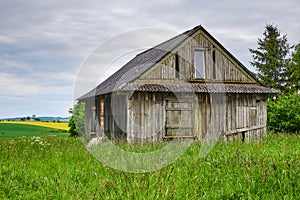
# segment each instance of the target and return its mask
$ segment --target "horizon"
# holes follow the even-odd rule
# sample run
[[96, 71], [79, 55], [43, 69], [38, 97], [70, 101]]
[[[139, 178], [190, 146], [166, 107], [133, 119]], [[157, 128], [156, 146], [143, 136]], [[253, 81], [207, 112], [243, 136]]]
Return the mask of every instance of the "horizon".
[[[25, 115], [27, 116], [22, 116], [8, 117], [4, 117], [2, 118], [1, 116], [0, 120], [13, 119], [19, 119], [28, 117], [32, 118], [32, 114], [31, 116], [29, 115]], [[63, 117], [61, 116], [36, 116], [36, 118], [60, 118], [64, 119], [72, 117], [70, 116]]]

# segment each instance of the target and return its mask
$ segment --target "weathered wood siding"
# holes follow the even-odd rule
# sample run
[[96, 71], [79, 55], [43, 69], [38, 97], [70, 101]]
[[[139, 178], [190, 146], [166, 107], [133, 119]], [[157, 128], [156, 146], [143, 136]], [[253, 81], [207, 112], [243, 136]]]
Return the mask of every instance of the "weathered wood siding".
[[161, 93], [145, 93], [137, 92], [127, 96], [128, 100], [127, 105], [128, 109], [127, 134], [127, 140], [130, 142], [138, 142], [151, 141], [155, 142], [162, 141], [165, 130], [165, 114], [164, 109], [165, 105], [164, 98], [165, 94]]
[[213, 137], [219, 137], [226, 140], [239, 139], [246, 141], [255, 140], [259, 140], [264, 137], [266, 130], [266, 121], [267, 117], [266, 102], [261, 96], [253, 94], [197, 94], [197, 101], [195, 107], [195, 117], [194, 132], [195, 136], [201, 140], [210, 139]]
[[[159, 63], [146, 72], [140, 79], [176, 79], [176, 58], [175, 54], [178, 53], [179, 73], [179, 78], [187, 80], [191, 80], [195, 78], [194, 59], [194, 50], [199, 48], [205, 50], [205, 68], [206, 80], [228, 81], [251, 82], [256, 82], [253, 78], [232, 59], [226, 52], [207, 36], [203, 32], [199, 31], [194, 36], [187, 40], [178, 47]], [[215, 68], [215, 73], [214, 70], [214, 66]]]
[[212, 140], [217, 139], [224, 134], [226, 122], [226, 94], [197, 94], [197, 98], [195, 104], [195, 121], [194, 128], [195, 132], [194, 133], [196, 137], [200, 140]]
[[194, 122], [194, 102], [192, 98], [189, 98], [190, 94], [180, 94], [176, 95], [169, 93], [148, 93], [136, 92], [133, 94], [128, 96], [128, 103], [127, 140], [130, 142], [154, 142], [161, 141], [164, 139], [179, 137], [188, 137], [193, 138], [195, 137]]
[[[132, 94], [114, 95], [106, 95], [99, 98], [94, 102], [90, 101], [86, 101], [86, 109], [92, 112], [86, 112], [86, 129], [88, 137], [103, 136], [104, 133], [118, 139], [126, 140], [129, 142], [156, 142], [164, 139], [176, 137], [188, 137], [200, 140], [211, 140], [218, 139], [231, 140], [238, 139], [246, 141], [262, 139], [266, 131], [266, 119], [267, 115], [266, 106], [266, 102], [262, 95], [250, 94], [199, 94], [193, 95], [189, 94], [153, 93], [136, 92]], [[96, 117], [93, 113], [95, 109]]]
[[95, 100], [93, 100], [92, 98], [85, 101], [85, 136], [86, 140], [88, 140], [93, 137], [96, 137], [99, 132], [99, 125], [97, 121], [96, 112], [97, 106], [96, 108]]
[[104, 95], [96, 98], [97, 99], [90, 99], [85, 102], [85, 110], [86, 108], [85, 117], [85, 126], [87, 138], [96, 137], [101, 137], [105, 134], [118, 139], [122, 139], [126, 138], [127, 122], [127, 97], [124, 95], [113, 94]]
[[266, 121], [267, 117], [266, 102], [262, 96], [253, 94], [232, 94], [227, 96], [227, 101], [226, 124], [225, 139], [231, 140], [234, 139], [240, 139], [246, 141], [255, 140], [259, 140], [263, 138], [265, 134], [266, 130]]

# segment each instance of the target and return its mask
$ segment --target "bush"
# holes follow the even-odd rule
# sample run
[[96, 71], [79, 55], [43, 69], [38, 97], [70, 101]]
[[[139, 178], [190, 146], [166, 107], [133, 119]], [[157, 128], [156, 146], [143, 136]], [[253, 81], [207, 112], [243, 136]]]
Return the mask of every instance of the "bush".
[[79, 135], [77, 130], [76, 127], [74, 120], [74, 118], [72, 115], [71, 117], [68, 124], [69, 130], [67, 131], [71, 134], [68, 136], [73, 137], [78, 137]]
[[82, 103], [78, 103], [73, 106], [73, 109], [71, 109], [70, 108], [69, 113], [72, 114], [71, 118], [70, 118], [68, 126], [69, 126], [69, 130], [70, 136], [75, 137], [77, 137], [84, 133], [85, 127], [84, 127], [85, 109], [85, 104], [81, 102]]
[[280, 94], [276, 100], [268, 100], [267, 104], [268, 112], [268, 128], [277, 132], [281, 132], [281, 131], [293, 133], [298, 132], [300, 131], [300, 95], [296, 93], [291, 93], [293, 94]]

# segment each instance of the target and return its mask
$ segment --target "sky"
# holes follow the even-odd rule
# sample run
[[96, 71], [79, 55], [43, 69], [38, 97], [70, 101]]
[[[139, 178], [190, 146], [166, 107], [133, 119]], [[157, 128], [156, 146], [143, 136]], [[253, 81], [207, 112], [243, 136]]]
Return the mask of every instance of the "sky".
[[169, 30], [177, 33], [181, 33], [200, 24], [250, 70], [254, 70], [249, 63], [252, 59], [248, 48], [257, 48], [257, 39], [261, 38], [266, 24], [271, 23], [278, 26], [282, 34], [287, 34], [288, 40], [290, 44], [300, 43], [300, 11], [300, 0], [254, 0], [250, 1], [238, 0], [217, 1], [205, 0], [170, 0], [162, 1], [156, 0], [146, 1], [134, 0], [130, 1], [112, 0], [108, 1], [96, 0], [85, 1], [81, 0], [54, 0], [48, 1], [32, 0], [28, 1], [20, 0], [0, 0], [0, 118], [37, 115], [35, 116], [68, 116], [68, 109], [72, 107], [75, 98], [74, 93], [74, 86], [83, 63], [94, 49], [105, 41], [125, 32], [145, 28], [153, 28]]

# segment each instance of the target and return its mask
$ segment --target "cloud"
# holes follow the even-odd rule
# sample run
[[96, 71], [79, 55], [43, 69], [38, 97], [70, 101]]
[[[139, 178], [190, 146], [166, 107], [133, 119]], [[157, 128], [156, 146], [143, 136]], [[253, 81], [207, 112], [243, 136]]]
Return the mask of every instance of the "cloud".
[[[160, 28], [174, 31], [180, 33], [197, 25], [201, 24], [218, 40], [243, 63], [248, 67], [251, 56], [247, 48], [256, 48], [257, 37], [262, 37], [263, 30], [266, 23], [273, 23], [278, 26], [282, 33], [287, 35], [291, 44], [299, 43], [300, 26], [298, 20], [300, 16], [298, 9], [300, 4], [298, 0], [275, 1], [267, 0], [263, 1], [259, 0], [247, 1], [229, 0], [225, 2], [202, 0], [192, 0], [142, 1], [134, 0], [129, 2], [117, 0], [103, 1], [96, 0], [84, 1], [79, 0], [65, 1], [57, 0], [47, 1], [31, 0], [33, 1], [11, 0], [11, 1], [0, 1], [0, 94], [6, 94], [6, 104], [1, 98], [0, 115], [9, 115], [8, 111], [4, 112], [4, 108], [9, 102], [8, 98], [19, 98], [13, 93], [19, 93], [22, 97], [32, 101], [37, 101], [37, 98], [52, 100], [56, 102], [52, 108], [60, 111], [67, 106], [59, 106], [57, 99], [70, 97], [72, 101], [74, 82], [84, 60], [95, 47], [110, 38], [124, 32], [142, 28]], [[119, 49], [131, 47], [132, 39], [128, 39], [120, 42]], [[15, 100], [14, 104], [19, 105], [13, 113], [21, 112], [24, 102]], [[101, 64], [98, 60], [92, 68], [97, 69]], [[139, 41], [150, 39], [146, 37], [133, 38]], [[44, 107], [40, 112], [53, 111], [49, 108]], [[108, 76], [113, 72], [107, 72]]]
[[34, 95], [38, 93], [39, 91], [39, 87], [33, 84], [32, 85], [32, 81], [27, 79], [21, 79], [16, 76], [12, 74], [4, 73], [1, 72], [0, 75], [0, 96], [3, 98], [13, 96], [13, 97], [17, 96], [22, 97], [30, 95]]

